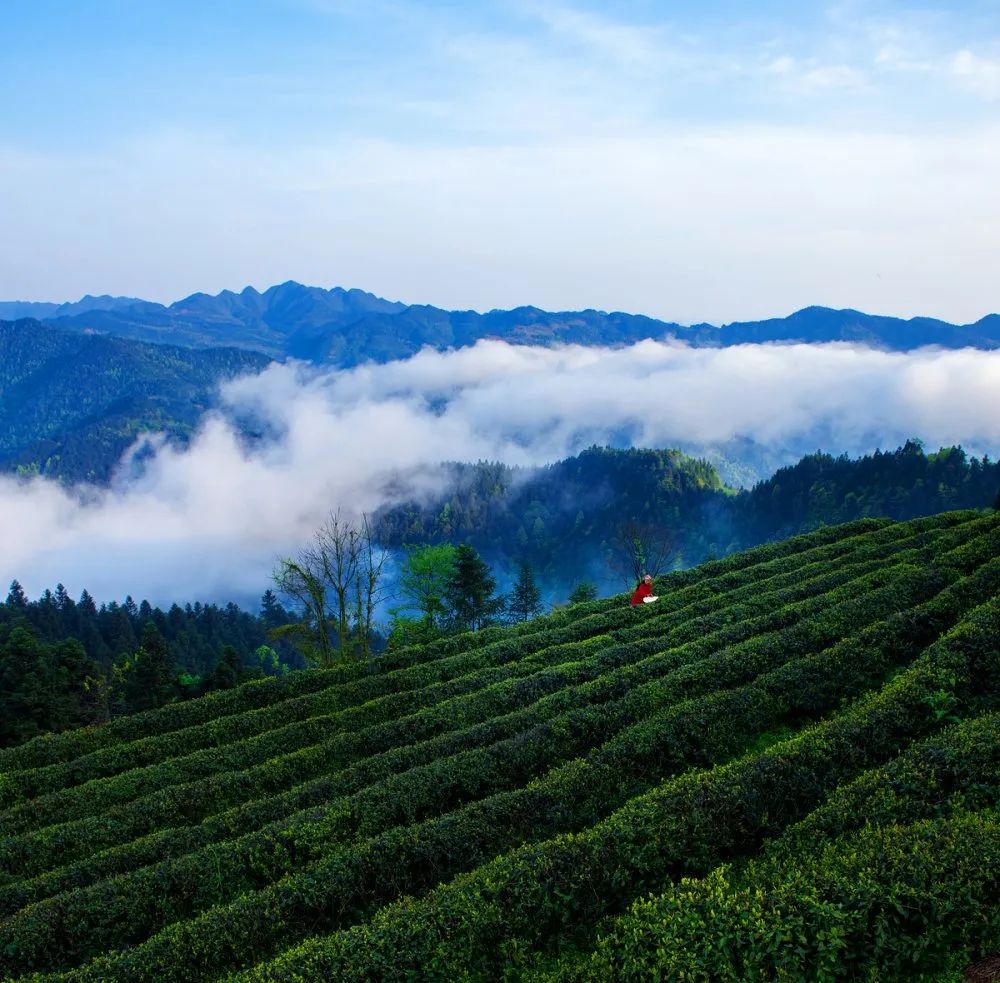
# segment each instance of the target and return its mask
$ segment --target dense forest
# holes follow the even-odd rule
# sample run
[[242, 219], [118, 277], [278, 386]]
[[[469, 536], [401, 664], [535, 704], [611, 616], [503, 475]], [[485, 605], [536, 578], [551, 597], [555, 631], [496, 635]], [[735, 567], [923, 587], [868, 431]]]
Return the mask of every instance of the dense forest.
[[137, 604], [129, 595], [122, 604], [115, 601], [98, 606], [86, 589], [76, 602], [60, 584], [54, 591], [47, 590], [36, 600], [29, 600], [15, 580], [5, 601], [0, 604], [0, 627], [28, 626], [41, 642], [57, 642], [72, 636], [80, 641], [88, 658], [105, 667], [135, 650], [144, 627], [151, 622], [169, 645], [179, 669], [193, 674], [204, 673], [212, 668], [223, 646], [231, 646], [246, 654], [265, 643], [267, 629], [284, 623], [291, 617], [269, 589], [263, 594], [259, 615], [242, 610], [235, 604], [173, 604], [166, 612], [144, 600]]
[[131, 598], [98, 606], [86, 589], [76, 602], [60, 584], [55, 591], [46, 590], [37, 600], [29, 600], [16, 580], [0, 608], [0, 746], [19, 742], [40, 733], [99, 722], [114, 716], [158, 706], [220, 688], [228, 688], [252, 676], [277, 674], [305, 665], [292, 645], [271, 639], [268, 632], [294, 619], [269, 589], [264, 595], [259, 615], [250, 614], [231, 603], [221, 607], [213, 604], [173, 605], [166, 611]]
[[855, 458], [818, 453], [806, 457], [793, 466], [784, 468], [733, 500], [734, 534], [741, 546], [781, 538], [795, 533], [867, 516], [881, 516], [902, 520], [953, 509], [991, 506], [1000, 488], [1000, 461], [968, 456], [961, 447], [947, 447], [928, 454], [919, 441], [912, 440], [895, 450]]
[[712, 466], [672, 450], [592, 448], [572, 458], [539, 469], [522, 469], [495, 463], [445, 465], [447, 493], [429, 506], [412, 503], [383, 510], [377, 518], [378, 537], [386, 546], [397, 547], [412, 543], [466, 542], [476, 547], [501, 569], [514, 568], [522, 559], [532, 563], [545, 582], [568, 583], [581, 578], [594, 579], [611, 586], [605, 560], [615, 528], [627, 520], [655, 524], [671, 535], [675, 559], [682, 563], [684, 554], [702, 555], [709, 549], [703, 522], [706, 506], [729, 496]]
[[391, 548], [413, 543], [468, 542], [503, 570], [512, 570], [524, 559], [534, 565], [542, 580], [558, 593], [582, 578], [596, 580], [604, 591], [624, 585], [611, 569], [627, 525], [638, 526], [670, 547], [663, 567], [679, 568], [740, 549], [855, 518], [881, 516], [904, 520], [948, 509], [989, 507], [1000, 488], [1000, 462], [968, 456], [960, 446], [927, 453], [919, 441], [908, 441], [903, 447], [854, 459], [821, 453], [810, 455], [749, 490], [737, 492], [723, 486], [713, 466], [673, 451], [595, 448], [545, 468], [523, 469], [487, 462], [446, 465], [448, 492], [428, 504], [414, 502], [386, 509], [377, 517], [378, 537]]

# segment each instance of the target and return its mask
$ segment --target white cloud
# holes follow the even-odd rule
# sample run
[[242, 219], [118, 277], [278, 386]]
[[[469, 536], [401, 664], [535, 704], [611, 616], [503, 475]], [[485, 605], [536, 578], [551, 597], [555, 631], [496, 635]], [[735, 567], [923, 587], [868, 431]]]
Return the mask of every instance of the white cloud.
[[856, 89], [864, 87], [867, 83], [867, 75], [858, 68], [845, 64], [824, 64], [815, 59], [800, 60], [787, 55], [783, 55], [773, 58], [764, 65], [764, 73], [779, 79], [784, 87], [790, 91], [805, 93], [823, 90], [838, 89]]
[[950, 64], [951, 72], [958, 83], [986, 100], [993, 101], [1000, 99], [1000, 60], [981, 57], [966, 48], [955, 54]]
[[980, 49], [976, 51], [967, 43], [956, 46], [956, 40], [945, 29], [939, 15], [922, 24], [902, 21], [863, 21], [862, 35], [872, 50], [872, 65], [877, 72], [902, 74], [934, 84], [940, 89], [951, 88], [989, 102], [1000, 99], [1000, 59], [995, 54], [1000, 37], [986, 33], [975, 40]]
[[663, 36], [664, 29], [658, 26], [640, 26], [564, 5], [532, 4], [528, 8], [555, 34], [565, 40], [583, 47], [593, 55], [610, 60], [628, 72], [645, 72], [662, 69], [671, 54]]
[[[75, 593], [85, 586], [99, 597], [146, 596], [161, 603], [176, 599], [254, 597], [264, 588], [276, 554], [293, 549], [337, 504], [358, 511], [438, 487], [433, 465], [448, 460], [498, 459], [519, 464], [545, 463], [627, 432], [636, 445], [714, 444], [742, 434], [796, 456], [817, 446], [855, 453], [898, 444], [913, 435], [933, 446], [958, 442], [979, 453], [1000, 451], [1000, 354], [970, 351], [894, 354], [841, 345], [745, 346], [722, 350], [692, 349], [673, 343], [646, 342], [618, 350], [569, 347], [550, 351], [484, 341], [473, 348], [443, 354], [426, 351], [404, 362], [332, 373], [279, 364], [226, 386], [224, 411], [209, 417], [187, 450], [153, 443], [154, 454], [140, 478], [118, 481], [112, 490], [67, 490], [44, 480], [0, 479], [0, 580], [21, 579], [32, 594], [61, 580]], [[232, 423], [253, 415], [272, 436], [247, 447]]]

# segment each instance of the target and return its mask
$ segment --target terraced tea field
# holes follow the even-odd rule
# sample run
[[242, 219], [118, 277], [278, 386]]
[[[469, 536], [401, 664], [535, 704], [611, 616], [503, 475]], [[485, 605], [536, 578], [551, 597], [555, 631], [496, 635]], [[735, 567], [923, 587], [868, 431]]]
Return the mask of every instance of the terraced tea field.
[[950, 979], [971, 960], [1000, 950], [1000, 513], [961, 512], [904, 523], [870, 520], [823, 530], [660, 579], [660, 602], [633, 611], [621, 597], [582, 605], [510, 628], [458, 636], [388, 655], [375, 671], [355, 666], [270, 680], [0, 752], [0, 978], [72, 981], [573, 980]]

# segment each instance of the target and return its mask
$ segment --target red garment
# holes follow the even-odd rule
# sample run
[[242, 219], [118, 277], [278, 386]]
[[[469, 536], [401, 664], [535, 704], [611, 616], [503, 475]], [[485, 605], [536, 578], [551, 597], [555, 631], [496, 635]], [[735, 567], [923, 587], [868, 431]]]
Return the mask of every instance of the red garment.
[[632, 606], [637, 606], [642, 604], [645, 597], [652, 595], [653, 588], [651, 584], [641, 581], [633, 594], [630, 602]]

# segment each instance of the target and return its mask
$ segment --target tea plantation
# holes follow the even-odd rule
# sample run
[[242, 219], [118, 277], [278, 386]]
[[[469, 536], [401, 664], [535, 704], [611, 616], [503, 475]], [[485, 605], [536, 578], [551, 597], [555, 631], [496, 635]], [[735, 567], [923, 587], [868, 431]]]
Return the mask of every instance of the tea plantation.
[[93, 728], [46, 737], [0, 752], [0, 979], [116, 981], [533, 980], [959, 980], [965, 966], [1000, 949], [1000, 512], [953, 512], [905, 523], [869, 519], [823, 530], [660, 578], [658, 603], [631, 610], [622, 597], [580, 605], [512, 627], [457, 636], [385, 656], [374, 671], [357, 665], [266, 680]]

